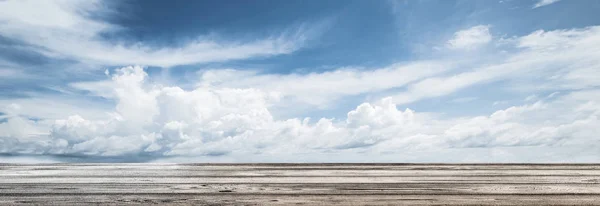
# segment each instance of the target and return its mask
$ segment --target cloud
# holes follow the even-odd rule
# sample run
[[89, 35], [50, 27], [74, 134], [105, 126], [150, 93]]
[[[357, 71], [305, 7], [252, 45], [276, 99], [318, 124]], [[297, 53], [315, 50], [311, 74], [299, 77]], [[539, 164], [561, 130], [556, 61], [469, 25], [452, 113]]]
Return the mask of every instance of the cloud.
[[[571, 145], [598, 144], [600, 140], [593, 133], [598, 131], [595, 125], [599, 124], [598, 118], [599, 112], [597, 103], [590, 103], [597, 101], [598, 95], [584, 97], [580, 96], [598, 92], [597, 90], [581, 92], [575, 92], [568, 96], [552, 102], [538, 102], [521, 106], [515, 106], [495, 112], [491, 115], [486, 117], [476, 117], [464, 123], [458, 124], [445, 131], [445, 135], [449, 137], [449, 142], [453, 145], [460, 147], [486, 147], [509, 146], [562, 146]], [[578, 108], [573, 111], [568, 111], [574, 108]]]
[[157, 47], [140, 42], [123, 42], [117, 43], [104, 41], [100, 35], [124, 30], [121, 27], [95, 19], [88, 16], [110, 12], [109, 7], [100, 1], [46, 1], [42, 3], [28, 0], [20, 1], [9, 0], [0, 2], [0, 21], [4, 22], [0, 26], [0, 35], [22, 42], [32, 49], [52, 58], [64, 58], [105, 65], [118, 65], [141, 64], [164, 67], [211, 62], [218, 62], [259, 57], [265, 57], [291, 53], [302, 47], [305, 41], [315, 35], [322, 26], [316, 25], [312, 27], [302, 26], [284, 31], [280, 34], [252, 41], [227, 41], [219, 40], [206, 36], [201, 36], [180, 47]]
[[[311, 124], [309, 119], [274, 120], [269, 110], [271, 104], [280, 100], [276, 94], [255, 89], [242, 89], [208, 86], [186, 91], [178, 87], [164, 87], [146, 82], [147, 75], [141, 67], [127, 67], [117, 70], [110, 81], [118, 103], [109, 119], [88, 120], [78, 115], [73, 115], [65, 119], [60, 119], [51, 124], [49, 133], [37, 140], [39, 144], [12, 146], [12, 150], [4, 152], [26, 153], [61, 154], [101, 156], [148, 155], [164, 156], [225, 155], [233, 152], [252, 153], [271, 153], [287, 151], [304, 152], [308, 150], [323, 150], [359, 148], [373, 145], [390, 138], [390, 134], [402, 131], [407, 134], [415, 131], [411, 128], [390, 129], [396, 125], [419, 125], [412, 122], [419, 119], [412, 110], [399, 111], [389, 98], [375, 104], [365, 103], [348, 113], [347, 121], [335, 121], [331, 119], [321, 119]], [[9, 140], [21, 139], [24, 135], [6, 134], [4, 139]], [[26, 123], [35, 126], [35, 121]], [[23, 119], [16, 115], [14, 120]], [[4, 124], [12, 123], [13, 119]]]
[[[379, 68], [344, 67], [330, 71], [301, 74], [271, 74], [248, 69], [202, 70], [194, 87], [157, 84], [142, 66], [127, 66], [105, 74], [110, 78], [98, 81], [67, 82], [65, 88], [59, 86], [55, 88], [57, 94], [27, 93], [25, 97], [0, 99], [0, 154], [66, 156], [126, 159], [197, 158], [227, 160], [249, 160], [253, 158], [277, 161], [293, 160], [330, 161], [331, 154], [342, 155], [341, 160], [389, 161], [410, 160], [431, 160], [431, 154], [441, 154], [443, 160], [461, 161], [509, 160], [517, 158], [516, 154], [544, 160], [535, 151], [546, 151], [553, 154], [553, 160], [575, 158], [582, 160], [597, 160], [598, 153], [594, 150], [581, 152], [571, 148], [594, 148], [599, 145], [598, 133], [600, 61], [600, 28], [595, 26], [568, 30], [536, 31], [524, 36], [496, 39], [490, 33], [490, 25], [479, 25], [456, 33], [445, 45], [453, 55], [449, 58], [435, 58], [389, 65]], [[272, 56], [291, 53], [301, 48], [320, 28], [301, 27], [284, 30], [281, 34], [250, 41], [227, 41], [202, 36], [179, 47], [156, 47], [140, 42], [108, 42], [100, 35], [122, 30], [119, 26], [88, 17], [91, 13], [107, 12], [107, 6], [95, 1], [44, 1], [44, 11], [37, 11], [37, 1], [0, 1], [0, 35], [23, 43], [24, 47], [54, 58], [73, 59], [86, 64], [171, 66]], [[494, 106], [507, 108], [476, 116], [450, 117], [397, 106], [452, 94], [465, 88], [498, 82], [502, 88], [537, 95], [518, 105], [509, 105], [509, 101], [498, 101]], [[346, 113], [344, 117], [312, 119], [308, 118], [278, 118], [272, 114], [277, 109], [297, 110], [304, 104], [319, 108], [330, 108], [349, 103], [339, 100], [360, 95], [370, 98]], [[0, 70], [0, 78], [10, 79], [27, 73], [11, 67]], [[455, 98], [449, 102], [468, 102], [478, 97]], [[560, 90], [560, 95], [546, 95]], [[88, 95], [103, 97], [91, 99]]]
[[[198, 85], [203, 86], [238, 88], [254, 88], [278, 94], [285, 100], [284, 106], [291, 103], [299, 103], [321, 108], [326, 108], [340, 99], [349, 96], [368, 94], [376, 96], [393, 96], [395, 103], [402, 104], [448, 95], [469, 87], [503, 81], [508, 82], [507, 89], [521, 90], [525, 92], [531, 92], [593, 88], [599, 85], [596, 76], [600, 75], [600, 54], [596, 49], [600, 44], [598, 27], [587, 27], [579, 29], [547, 31], [536, 31], [524, 36], [511, 38], [505, 41], [515, 52], [507, 54], [499, 54], [492, 52], [493, 61], [474, 62], [456, 57], [453, 61], [440, 59], [402, 63], [374, 69], [360, 68], [341, 68], [327, 72], [303, 74], [264, 74], [259, 71], [227, 69], [201, 71]], [[91, 91], [95, 95], [110, 98], [113, 91], [106, 82], [80, 82], [71, 84], [75, 88]]]
[[465, 30], [457, 31], [452, 39], [448, 40], [447, 44], [448, 48], [452, 49], [456, 49], [471, 50], [486, 44], [492, 40], [492, 36], [489, 31], [490, 25], [478, 25]]
[[436, 76], [423, 79], [411, 84], [407, 85], [407, 91], [394, 95], [395, 103], [408, 103], [434, 97], [444, 96], [472, 86], [504, 80], [516, 82], [507, 88], [513, 87], [517, 90], [536, 91], [584, 89], [600, 86], [597, 80], [600, 74], [600, 52], [595, 48], [600, 47], [600, 27], [593, 26], [580, 29], [546, 31], [540, 30], [525, 36], [512, 38], [512, 43], [517, 51], [507, 55], [497, 55], [497, 60], [492, 63], [486, 62], [482, 65], [474, 65], [460, 73], [443, 76]]
[[57, 96], [49, 94], [38, 94], [34, 93], [26, 96], [27, 97], [9, 98], [0, 99], [0, 112], [6, 112], [10, 105], [17, 105], [20, 107], [19, 114], [25, 117], [28, 117], [42, 119], [58, 119], [66, 117], [64, 116], [79, 114], [94, 119], [101, 119], [107, 117], [106, 108], [107, 108], [106, 103], [102, 103], [92, 99], [69, 97], [71, 96]]
[[272, 105], [281, 100], [277, 94], [257, 89], [242, 89], [205, 85], [192, 90], [157, 85], [147, 81], [147, 73], [139, 65], [117, 69], [110, 79], [117, 103], [108, 117], [92, 120], [80, 115], [73, 115], [53, 121], [35, 121], [22, 117], [23, 107], [13, 104], [1, 110], [7, 114], [7, 121], [0, 124], [1, 153], [33, 155], [78, 155], [94, 157], [138, 157], [143, 156], [156, 158], [201, 156], [206, 157], [229, 157], [278, 155], [339, 153], [358, 152], [376, 158], [381, 154], [401, 153], [408, 151], [448, 150], [453, 148], [534, 147], [552, 147], [597, 144], [599, 140], [596, 136], [600, 112], [600, 92], [596, 90], [584, 90], [557, 97], [547, 102], [541, 101], [496, 111], [490, 115], [464, 118], [444, 118], [407, 109], [400, 110], [391, 98], [385, 98], [373, 103], [363, 103], [347, 113], [346, 118], [337, 120], [324, 118], [314, 121], [307, 118], [275, 119], [270, 112]]
[[[222, 87], [243, 89], [252, 88], [278, 95], [283, 99], [288, 99], [297, 104], [304, 104], [321, 108], [328, 107], [337, 100], [344, 97], [379, 92], [401, 87], [411, 82], [456, 68], [457, 63], [449, 61], [425, 61], [391, 65], [386, 67], [373, 69], [361, 68], [340, 68], [332, 71], [303, 74], [265, 74], [257, 70], [215, 69], [199, 71], [199, 79], [195, 86], [204, 87]], [[111, 99], [115, 97], [113, 85], [110, 81], [93, 81], [89, 82], [74, 82], [69, 85], [72, 89], [88, 91], [93, 95]]]
[[539, 0], [533, 7], [533, 9], [545, 6], [548, 6], [549, 5], [557, 2], [561, 0]]
[[537, 95], [529, 95], [531, 96], [527, 96], [524, 101], [529, 102], [527, 101], [532, 101], [538, 99]]
[[[590, 40], [589, 45], [595, 45], [595, 26], [582, 29], [546, 31], [537, 31], [526, 36], [512, 38], [507, 41], [517, 52], [513, 54], [488, 54], [497, 56], [494, 61], [468, 65], [456, 63], [473, 61], [471, 57], [459, 57], [452, 61], [435, 59], [429, 61], [409, 62], [376, 69], [364, 68], [342, 68], [329, 72], [281, 75], [277, 74], [264, 74], [259, 71], [235, 70], [216, 70], [202, 71], [200, 84], [210, 84], [222, 87], [241, 88], [253, 88], [277, 93], [286, 99], [286, 103], [301, 103], [320, 108], [326, 108], [339, 99], [350, 96], [368, 94], [378, 96], [394, 96], [395, 103], [408, 103], [449, 94], [471, 86], [504, 80], [510, 77], [528, 78], [534, 70], [555, 75], [546, 77], [564, 89], [579, 88], [588, 88], [596, 86], [597, 62], [597, 52], [583, 44], [572, 44], [573, 42]], [[58, 2], [48, 1], [49, 9], [57, 14], [48, 21], [40, 22], [36, 19], [21, 18], [22, 12], [8, 12], [0, 16], [8, 22], [6, 30], [0, 30], [8, 35], [47, 49], [47, 55], [65, 55], [91, 63], [118, 64], [137, 64], [165, 66], [215, 61], [224, 61], [242, 58], [250, 58], [260, 56], [265, 52], [275, 55], [293, 52], [306, 40], [320, 29], [309, 29], [305, 26], [285, 32], [280, 36], [242, 43], [238, 42], [218, 42], [204, 39], [176, 48], [155, 48], [138, 43], [128, 44], [110, 44], [97, 38], [97, 34], [121, 29], [117, 26], [88, 18], [83, 14], [107, 8], [99, 2]], [[448, 40], [447, 47], [454, 49], [471, 50], [493, 42], [489, 25], [478, 25], [465, 30], [457, 31], [452, 39]], [[68, 85], [76, 89], [89, 91], [94, 95], [110, 99], [114, 98], [113, 89], [107, 86], [106, 82], [75, 82]], [[541, 83], [523, 86], [520, 88], [531, 90], [556, 89], [555, 85]], [[18, 9], [23, 7], [29, 1], [4, 1], [8, 8]], [[557, 45], [573, 55], [561, 56], [548, 50], [556, 49]], [[61, 35], [61, 37], [41, 38], [32, 35], [46, 35]], [[91, 28], [85, 33], [80, 33], [83, 23]], [[276, 48], [289, 48], [284, 45], [292, 45], [289, 50]], [[460, 67], [460, 73], [448, 72], [456, 70]], [[559, 70], [558, 65], [566, 66]], [[527, 75], [518, 76], [522, 72]], [[70, 34], [76, 36], [67, 38]], [[578, 68], [568, 69], [568, 66]]]
[[502, 105], [503, 104], [507, 104], [507, 101], [496, 101], [494, 102], [493, 102], [492, 106]]
[[448, 61], [424, 61], [422, 62], [413, 62], [406, 64], [397, 64], [375, 69], [353, 68], [342, 68], [332, 71], [319, 73], [279, 75], [277, 74], [261, 74], [253, 72], [234, 70], [213, 70], [203, 71], [201, 74], [200, 84], [206, 84], [223, 87], [244, 88], [257, 88], [266, 91], [275, 92], [285, 97], [289, 97], [293, 98], [299, 102], [317, 106], [327, 106], [336, 100], [343, 97], [368, 93], [380, 92], [393, 88], [401, 87], [411, 82], [449, 70], [455, 67], [455, 63]]

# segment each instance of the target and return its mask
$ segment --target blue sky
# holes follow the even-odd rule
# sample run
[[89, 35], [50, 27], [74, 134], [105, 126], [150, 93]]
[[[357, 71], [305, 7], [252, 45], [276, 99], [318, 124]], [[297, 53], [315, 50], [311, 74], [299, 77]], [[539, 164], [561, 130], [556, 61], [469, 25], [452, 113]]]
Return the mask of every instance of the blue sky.
[[222, 1], [0, 1], [0, 161], [108, 161], [112, 162], [163, 161], [186, 162], [598, 162], [600, 100], [600, 20], [598, 13], [600, 1], [516, 0], [484, 1], [256, 1], [233, 2]]

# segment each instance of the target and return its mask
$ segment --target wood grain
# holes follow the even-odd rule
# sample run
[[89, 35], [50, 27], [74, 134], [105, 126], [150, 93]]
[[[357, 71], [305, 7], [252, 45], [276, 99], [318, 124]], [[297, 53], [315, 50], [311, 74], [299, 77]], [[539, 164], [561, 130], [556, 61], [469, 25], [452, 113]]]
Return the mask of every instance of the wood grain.
[[0, 164], [0, 204], [13, 205], [41, 204], [48, 205], [132, 204], [145, 205], [151, 204], [196, 205], [516, 205], [600, 205], [600, 164], [22, 164]]

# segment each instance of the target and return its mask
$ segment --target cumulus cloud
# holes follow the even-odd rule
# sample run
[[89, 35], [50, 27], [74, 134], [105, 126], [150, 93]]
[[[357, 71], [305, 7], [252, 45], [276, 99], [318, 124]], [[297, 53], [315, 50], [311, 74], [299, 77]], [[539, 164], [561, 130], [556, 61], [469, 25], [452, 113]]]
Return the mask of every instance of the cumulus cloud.
[[130, 42], [112, 43], [102, 40], [101, 35], [121, 30], [119, 26], [88, 17], [90, 16], [110, 12], [109, 7], [100, 1], [47, 1], [41, 2], [26, 0], [0, 1], [0, 28], [0, 35], [26, 43], [30, 49], [37, 51], [54, 58], [69, 58], [90, 63], [110, 65], [144, 64], [165, 67], [198, 63], [216, 62], [277, 55], [290, 53], [300, 48], [305, 41], [321, 29], [320, 24], [314, 25], [314, 30], [306, 26], [302, 26], [284, 31], [279, 35], [272, 36], [256, 40], [231, 42], [221, 41], [205, 36], [189, 42], [180, 47], [157, 47], [140, 42]]
[[561, 0], [539, 0], [533, 7], [533, 9], [545, 6], [548, 6], [549, 5], [557, 2]]
[[463, 30], [457, 31], [454, 35], [452, 39], [447, 42], [447, 46], [452, 49], [459, 49], [470, 50], [486, 44], [492, 40], [492, 36], [489, 31], [490, 27], [489, 25], [479, 25]]
[[400, 110], [392, 98], [385, 98], [373, 103], [363, 103], [347, 113], [346, 118], [337, 120], [324, 118], [314, 121], [307, 118], [275, 119], [270, 112], [272, 105], [281, 100], [276, 93], [253, 89], [241, 89], [204, 85], [192, 90], [158, 85], [147, 81], [147, 74], [141, 66], [131, 66], [116, 70], [110, 81], [118, 102], [108, 118], [91, 120], [79, 115], [73, 115], [51, 122], [30, 120], [20, 115], [22, 107], [15, 104], [3, 109], [7, 116], [7, 121], [0, 124], [1, 153], [24, 154], [60, 154], [108, 157], [147, 156], [155, 158], [189, 156], [252, 156], [304, 154], [359, 152], [370, 155], [401, 153], [407, 151], [481, 147], [550, 146], [560, 146], [596, 144], [600, 141], [597, 136], [600, 111], [600, 92], [593, 90], [585, 90], [564, 95], [547, 102], [541, 101], [496, 111], [491, 115], [466, 118], [444, 118], [407, 109]]

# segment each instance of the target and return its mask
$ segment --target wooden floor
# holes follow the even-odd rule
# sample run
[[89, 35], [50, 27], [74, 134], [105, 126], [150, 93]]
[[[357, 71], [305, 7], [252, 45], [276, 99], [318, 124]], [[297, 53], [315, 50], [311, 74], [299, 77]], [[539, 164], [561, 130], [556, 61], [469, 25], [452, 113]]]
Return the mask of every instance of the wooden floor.
[[590, 164], [435, 164], [34, 164], [30, 165], [0, 164], [0, 204], [9, 205], [31, 204], [58, 205], [128, 204], [227, 205], [428, 205], [570, 205], [600, 205], [600, 165]]

